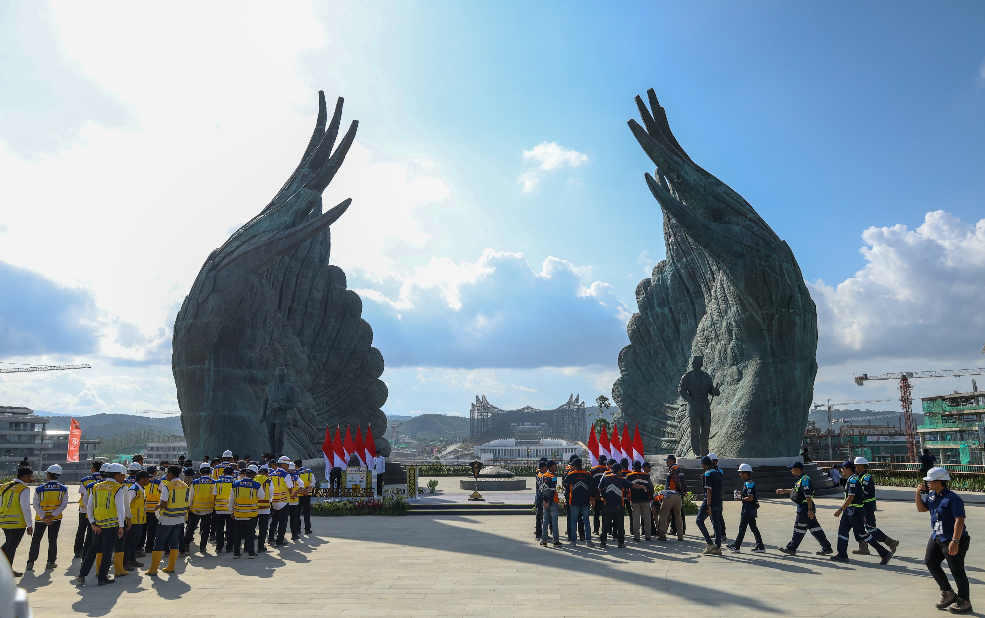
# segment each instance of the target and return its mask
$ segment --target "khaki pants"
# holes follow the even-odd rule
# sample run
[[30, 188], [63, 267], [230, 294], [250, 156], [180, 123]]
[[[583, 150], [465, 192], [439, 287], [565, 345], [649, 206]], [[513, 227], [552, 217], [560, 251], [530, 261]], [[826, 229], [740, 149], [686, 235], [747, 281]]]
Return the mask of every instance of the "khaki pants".
[[678, 538], [683, 541], [682, 499], [681, 495], [674, 493], [666, 496], [662, 501], [659, 514], [658, 533], [658, 537], [664, 537], [667, 531], [670, 517], [672, 513], [675, 518], [676, 529], [678, 532]]
[[651, 539], [651, 524], [650, 501], [645, 502], [633, 502], [632, 505], [630, 526], [632, 535], [635, 540], [639, 540], [641, 524], [647, 541]]

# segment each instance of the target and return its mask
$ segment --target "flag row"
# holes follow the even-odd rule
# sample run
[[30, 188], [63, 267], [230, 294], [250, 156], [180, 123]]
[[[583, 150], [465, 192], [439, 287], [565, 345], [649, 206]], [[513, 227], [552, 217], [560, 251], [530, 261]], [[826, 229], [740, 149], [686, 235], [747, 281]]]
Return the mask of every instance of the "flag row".
[[361, 465], [370, 465], [376, 454], [376, 447], [371, 427], [367, 427], [364, 438], [361, 426], [357, 426], [354, 439], [350, 426], [347, 425], [344, 437], [338, 425], [333, 437], [331, 426], [327, 427], [322, 449], [326, 464], [326, 473], [334, 467], [339, 467], [344, 470], [347, 466], [350, 456], [355, 455], [359, 460]]
[[621, 438], [617, 423], [612, 429], [611, 438], [607, 433], [605, 425], [601, 426], [601, 432], [597, 435], [595, 426], [592, 427], [588, 445], [592, 466], [598, 465], [600, 456], [605, 456], [607, 460], [614, 460], [618, 461], [625, 459], [631, 462], [635, 461], [644, 462], [644, 447], [637, 425], [634, 426], [634, 430], [631, 437], [627, 424], [623, 425]]

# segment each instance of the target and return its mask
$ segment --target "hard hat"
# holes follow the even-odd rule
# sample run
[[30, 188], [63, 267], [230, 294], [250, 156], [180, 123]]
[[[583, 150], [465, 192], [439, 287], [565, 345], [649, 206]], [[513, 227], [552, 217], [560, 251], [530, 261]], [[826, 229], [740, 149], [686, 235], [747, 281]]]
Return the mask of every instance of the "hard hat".
[[110, 465], [109, 472], [113, 474], [125, 474], [126, 470], [122, 464], [114, 463]]
[[945, 469], [941, 467], [934, 467], [929, 470], [926, 477], [922, 480], [927, 481], [947, 481], [951, 480], [949, 472]]
[[857, 465], [868, 465], [869, 462], [868, 462], [866, 458], [859, 456], [854, 459], [854, 464]]
[[282, 456], [278, 459], [278, 463], [292, 463], [291, 459], [286, 456]]
[[100, 468], [100, 473], [104, 472], [109, 473], [111, 470], [112, 464], [108, 463], [103, 463]]
[[229, 457], [227, 458], [231, 458], [233, 457], [233, 453], [229, 450], [227, 450], [223, 452], [222, 457], [224, 458]]
[[296, 467], [294, 463], [293, 462], [289, 464], [288, 469], [291, 470], [296, 470]]
[[712, 461], [718, 460], [718, 457], [716, 453], [712, 452], [707, 455]]
[[204, 462], [200, 464], [199, 469], [210, 468], [210, 464], [205, 462]]
[[57, 464], [53, 464], [47, 468], [46, 472], [51, 474], [55, 474], [59, 475], [62, 474], [62, 470], [61, 466]]
[[749, 464], [745, 463], [739, 465], [738, 470], [738, 471], [752, 473], [753, 469], [752, 468]]
[[251, 464], [246, 468], [247, 470], [255, 473], [259, 472], [259, 470], [256, 465]]
[[143, 468], [139, 463], [135, 462], [134, 462], [129, 465], [128, 470], [131, 472], [135, 472], [143, 470]]

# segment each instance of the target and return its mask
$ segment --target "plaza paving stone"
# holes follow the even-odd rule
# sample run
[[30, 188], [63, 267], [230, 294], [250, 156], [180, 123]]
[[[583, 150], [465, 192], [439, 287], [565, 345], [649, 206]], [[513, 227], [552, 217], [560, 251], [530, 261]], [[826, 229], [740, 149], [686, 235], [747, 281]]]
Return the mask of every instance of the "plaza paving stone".
[[[611, 614], [638, 616], [941, 616], [933, 606], [939, 594], [922, 561], [930, 524], [910, 503], [886, 500], [879, 509], [879, 525], [903, 544], [889, 566], [879, 566], [877, 556], [856, 558], [846, 565], [813, 555], [819, 545], [808, 535], [796, 557], [785, 557], [775, 549], [791, 538], [795, 505], [787, 499], [763, 500], [759, 521], [769, 553], [751, 554], [748, 533], [744, 552], [716, 557], [699, 556], [704, 546], [691, 517], [685, 541], [627, 543], [627, 548], [542, 548], [533, 540], [533, 516], [441, 515], [390, 518], [376, 517], [313, 518], [313, 536], [254, 560], [210, 553], [180, 559], [176, 573], [152, 578], [138, 571], [120, 579], [116, 585], [96, 587], [93, 573], [84, 589], [71, 584], [80, 562], [70, 560], [77, 518], [74, 505], [69, 508], [59, 542], [59, 567], [53, 571], [36, 570], [20, 579], [20, 585], [28, 590], [36, 616], [131, 616], [148, 617], [249, 616], [592, 616]], [[985, 505], [968, 505], [968, 527], [973, 539], [967, 562], [972, 584], [972, 601], [985, 610], [984, 547], [977, 536]], [[836, 540], [835, 498], [820, 499], [820, 520], [831, 542]], [[725, 511], [727, 530], [733, 538], [738, 524], [739, 503], [728, 502]], [[14, 567], [23, 570], [28, 548], [26, 539], [18, 551]], [[450, 487], [444, 498], [458, 501]]]

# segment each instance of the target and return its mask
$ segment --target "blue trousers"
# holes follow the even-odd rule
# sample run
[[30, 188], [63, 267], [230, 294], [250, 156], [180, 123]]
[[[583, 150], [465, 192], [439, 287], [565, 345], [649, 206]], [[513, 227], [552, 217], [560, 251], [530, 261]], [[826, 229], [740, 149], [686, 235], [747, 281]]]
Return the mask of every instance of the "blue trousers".
[[569, 537], [573, 543], [578, 539], [579, 535], [578, 531], [579, 527], [579, 521], [582, 521], [582, 526], [583, 538], [587, 540], [591, 539], [591, 532], [589, 520], [591, 507], [587, 505], [581, 506], [576, 506], [568, 505], [568, 511], [570, 514], [570, 522]]
[[175, 550], [179, 550], [182, 542], [181, 533], [184, 526], [180, 524], [174, 525], [159, 525], [155, 539], [154, 551]]
[[559, 532], [558, 525], [559, 507], [558, 503], [550, 502], [547, 507], [543, 509], [542, 537], [542, 543], [548, 540], [550, 533], [549, 527], [553, 526], [553, 533], [554, 543], [559, 543]]
[[879, 542], [885, 542], [888, 536], [879, 529], [876, 524], [876, 515], [875, 517], [876, 506], [876, 502], [867, 502], [864, 504], [865, 524], [866, 528], [875, 540]]
[[722, 507], [712, 507], [712, 513], [711, 517], [714, 531], [714, 543], [705, 524], [705, 520], [709, 517], [707, 503], [702, 503], [696, 521], [698, 527], [702, 533], [707, 543], [717, 546], [721, 545], [722, 538], [724, 531], [724, 522], [722, 518]]
[[843, 511], [839, 525], [837, 545], [837, 551], [838, 555], [847, 557], [847, 550], [849, 541], [848, 532], [853, 531], [856, 538], [859, 542], [866, 542], [875, 549], [881, 557], [885, 556], [889, 552], [866, 530], [865, 521], [864, 509], [849, 507]]
[[786, 548], [796, 550], [808, 531], [814, 536], [824, 550], [832, 550], [831, 545], [815, 515], [812, 520], [808, 515], [808, 508], [807, 504], [799, 504], [792, 537]]

